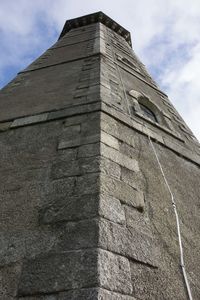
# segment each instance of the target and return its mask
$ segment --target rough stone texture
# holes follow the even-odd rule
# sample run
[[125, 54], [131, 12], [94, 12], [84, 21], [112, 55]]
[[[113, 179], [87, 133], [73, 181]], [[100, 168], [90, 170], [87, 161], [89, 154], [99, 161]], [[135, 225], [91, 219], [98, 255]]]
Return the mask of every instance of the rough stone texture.
[[21, 272], [21, 263], [15, 263], [17, 264], [8, 265], [2, 268], [0, 268], [0, 298], [3, 300], [12, 300], [16, 299], [17, 294], [18, 284]]
[[119, 180], [114, 179], [114, 178], [103, 175], [101, 177], [101, 191], [104, 193], [114, 197], [118, 199], [123, 203], [125, 203], [130, 206], [132, 206], [139, 209], [139, 210], [143, 210], [144, 208], [144, 197], [143, 192], [137, 190], [137, 189], [130, 186]]
[[101, 147], [101, 155], [104, 156], [120, 165], [129, 169], [133, 171], [138, 172], [139, 170], [138, 164], [136, 160], [132, 159], [118, 151], [110, 147], [105, 146], [107, 145], [102, 144]]
[[62, 253], [39, 257], [33, 260], [27, 261], [24, 265], [22, 270], [22, 274], [20, 279], [19, 290], [19, 295], [27, 295], [43, 293], [48, 293], [70, 289], [74, 288], [94, 286], [98, 285], [97, 262], [97, 258], [98, 254], [97, 251], [87, 250], [89, 251], [77, 250], [79, 251], [74, 251]]
[[17, 119], [11, 124], [11, 128], [22, 126], [29, 125], [27, 124], [32, 124], [40, 122], [43, 122], [47, 120], [48, 116], [47, 112], [46, 114], [41, 114], [34, 116], [22, 118]]
[[104, 218], [111, 221], [116, 223], [123, 224], [125, 223], [125, 215], [124, 210], [119, 200], [117, 199], [104, 194], [101, 194], [100, 198], [99, 209], [99, 215]]
[[0, 132], [3, 131], [8, 130], [10, 127], [12, 123], [13, 122], [2, 122], [4, 123], [0, 123]]
[[69, 289], [94, 286], [99, 285], [106, 288], [126, 294], [130, 294], [132, 292], [132, 288], [130, 274], [130, 267], [128, 259], [122, 257], [103, 250], [76, 250], [78, 251], [73, 251], [50, 255], [36, 258], [37, 259], [26, 261], [23, 267], [19, 287], [19, 295], [27, 295], [43, 293], [50, 293]]
[[[151, 137], [176, 200], [180, 221], [186, 267], [194, 299], [200, 299], [199, 235], [200, 231], [199, 196], [200, 192], [199, 177], [199, 144], [193, 140], [190, 132], [164, 93], [160, 91], [121, 33], [115, 33], [121, 27], [103, 15], [104, 24], [96, 23], [93, 17], [84, 19], [68, 32], [48, 50], [1, 91], [0, 100], [0, 168], [1, 173], [0, 198], [0, 299], [5, 300], [120, 300], [175, 299], [186, 300], [187, 296], [179, 264], [180, 259], [175, 218], [170, 197], [147, 136]], [[134, 90], [147, 96], [160, 110], [160, 123], [154, 123], [133, 109], [135, 101], [129, 94], [129, 90]], [[112, 54], [116, 53], [118, 67]], [[131, 111], [131, 118], [127, 105], [127, 100]], [[109, 29], [105, 24], [109, 20]]]
[[98, 216], [99, 196], [97, 193], [92, 195], [86, 195], [74, 196], [76, 195], [66, 197], [62, 195], [59, 197], [55, 197], [54, 202], [40, 210], [40, 222], [43, 224], [57, 223], [58, 222], [78, 220], [85, 219], [93, 217]]
[[[167, 270], [157, 269], [153, 269], [143, 265], [136, 265], [131, 263], [131, 268], [132, 280], [134, 288], [133, 294], [136, 298], [141, 299], [164, 299], [162, 300], [176, 299], [178, 300], [187, 299], [187, 296], [184, 285], [182, 283], [182, 279], [179, 271], [174, 269], [170, 268], [170, 273], [177, 281], [172, 281], [169, 274]], [[177, 289], [181, 292], [177, 294]]]
[[159, 256], [159, 252], [156, 244], [153, 238], [148, 235], [137, 230], [137, 228], [131, 229], [126, 228], [128, 227], [123, 227], [114, 223], [105, 221], [99, 221], [99, 245], [104, 248], [111, 251], [118, 253], [132, 260], [136, 260], [138, 262], [149, 264], [155, 267], [158, 266]]
[[123, 206], [125, 214], [126, 222], [127, 227], [134, 231], [135, 229], [140, 232], [149, 235], [151, 238], [152, 236], [153, 230], [148, 214], [148, 213], [146, 210], [143, 215], [137, 210], [128, 206], [125, 205]]
[[98, 264], [98, 268], [99, 280], [100, 286], [112, 291], [115, 291], [124, 294], [130, 295], [132, 291], [131, 277], [130, 270], [130, 265], [128, 259], [124, 257], [114, 254], [108, 251], [99, 250]]
[[101, 288], [89, 288], [91, 289], [84, 288], [86, 289], [74, 290], [70, 290], [72, 291], [58, 293], [46, 296], [39, 296], [27, 297], [19, 298], [19, 300], [86, 300], [84, 299], [91, 300], [135, 300], [137, 299], [133, 297], [128, 295], [124, 295], [120, 293], [112, 292], [109, 291]]

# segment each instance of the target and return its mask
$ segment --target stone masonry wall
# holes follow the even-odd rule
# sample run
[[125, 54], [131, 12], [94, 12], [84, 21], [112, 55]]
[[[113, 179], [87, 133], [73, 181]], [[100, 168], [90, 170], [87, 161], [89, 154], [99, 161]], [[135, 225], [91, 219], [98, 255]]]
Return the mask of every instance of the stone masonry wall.
[[[109, 159], [111, 159], [119, 169], [117, 174], [111, 171], [104, 181], [105, 175], [101, 173], [102, 192], [103, 197], [107, 194], [120, 201], [125, 218], [123, 223], [106, 220], [102, 226], [103, 247], [128, 258], [131, 271], [132, 295], [137, 299], [188, 299], [179, 265], [180, 261], [175, 218], [169, 194], [167, 190], [154, 154], [149, 143], [148, 138], [131, 129], [121, 122], [102, 112], [101, 119], [101, 126], [102, 134], [107, 133], [111, 139], [101, 146], [101, 156], [110, 154]], [[155, 145], [175, 197], [180, 217], [186, 264], [193, 293], [195, 300], [199, 298], [200, 292], [198, 280], [199, 276], [199, 264], [195, 262], [199, 261], [199, 240], [197, 236], [199, 220], [198, 212], [199, 200], [199, 186], [198, 181], [200, 168], [156, 143]]]

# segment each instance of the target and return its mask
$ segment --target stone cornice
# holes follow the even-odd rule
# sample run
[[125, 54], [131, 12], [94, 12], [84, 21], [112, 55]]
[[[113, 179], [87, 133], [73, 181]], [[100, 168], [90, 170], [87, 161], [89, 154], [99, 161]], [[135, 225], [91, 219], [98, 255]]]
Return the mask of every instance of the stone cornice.
[[130, 32], [106, 15], [102, 12], [97, 12], [95, 13], [76, 18], [68, 20], [67, 20], [61, 33], [59, 39], [63, 37], [66, 33], [70, 31], [71, 29], [80, 27], [91, 24], [97, 23], [99, 22], [103, 24], [114, 31], [115, 32], [120, 35], [132, 46]]

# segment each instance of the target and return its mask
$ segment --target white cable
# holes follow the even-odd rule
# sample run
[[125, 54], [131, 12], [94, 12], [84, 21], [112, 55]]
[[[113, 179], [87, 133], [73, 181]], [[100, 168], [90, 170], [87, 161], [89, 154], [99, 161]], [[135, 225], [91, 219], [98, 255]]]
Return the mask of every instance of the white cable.
[[177, 231], [179, 245], [180, 255], [180, 264], [184, 279], [186, 285], [187, 293], [188, 291], [189, 300], [193, 300], [193, 299], [186, 271], [185, 267], [182, 242], [180, 227], [180, 223], [179, 218], [173, 193], [172, 192], [166, 177], [159, 159], [155, 148], [151, 139], [149, 135], [148, 134], [149, 141], [154, 153], [160, 169], [166, 185], [171, 197], [172, 204], [174, 211], [176, 219]]
[[[187, 276], [186, 270], [185, 267], [183, 251], [182, 240], [181, 235], [179, 218], [173, 193], [172, 192], [166, 177], [159, 159], [155, 148], [149, 135], [148, 136], [149, 141], [154, 153], [159, 166], [161, 172], [170, 195], [175, 215], [177, 228], [178, 241], [179, 245], [180, 257], [180, 264], [183, 276], [187, 291], [189, 299], [189, 300], [193, 300], [189, 282]], [[111, 43], [112, 52], [115, 64], [117, 67], [117, 71], [118, 71], [123, 90], [127, 105], [128, 113], [132, 121], [130, 108], [126, 93], [125, 88], [121, 74], [115, 55], [112, 44], [112, 40]], [[108, 37], [108, 32], [107, 35]], [[146, 128], [145, 124], [144, 125]]]

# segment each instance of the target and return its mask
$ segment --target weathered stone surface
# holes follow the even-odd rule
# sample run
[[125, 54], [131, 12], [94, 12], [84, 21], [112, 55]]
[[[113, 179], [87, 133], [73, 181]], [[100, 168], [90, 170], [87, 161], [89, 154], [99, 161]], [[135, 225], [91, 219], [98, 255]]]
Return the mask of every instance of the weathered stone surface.
[[[165, 300], [174, 299], [180, 300], [187, 299], [187, 294], [178, 268], [177, 266], [176, 270], [170, 268], [170, 270], [153, 269], [147, 266], [140, 264], [131, 263], [131, 275], [133, 286], [133, 295], [137, 298], [146, 300], [153, 299], [161, 299]], [[177, 294], [177, 288], [181, 292]], [[170, 273], [173, 274], [173, 280], [170, 274]]]
[[100, 190], [100, 180], [99, 173], [92, 173], [90, 174], [86, 174], [82, 176], [78, 177], [77, 176], [76, 184], [76, 188], [75, 193], [78, 195], [82, 194], [83, 195], [91, 194], [95, 194], [99, 192]]
[[101, 175], [101, 191], [120, 200], [121, 202], [139, 209], [139, 210], [143, 210], [144, 208], [144, 197], [143, 193], [130, 186], [119, 180], [114, 179], [104, 175]]
[[96, 156], [92, 156], [94, 157], [88, 157], [80, 158], [77, 160], [71, 161], [67, 160], [67, 162], [64, 157], [64, 160], [60, 159], [59, 161], [52, 165], [51, 174], [51, 178], [53, 179], [57, 179], [65, 177], [70, 177], [84, 174], [89, 173], [97, 172], [100, 171], [100, 157]]
[[[0, 137], [1, 151], [1, 170], [8, 171], [10, 170], [9, 175], [14, 177], [14, 174], [19, 173], [19, 175], [28, 170], [34, 172], [40, 168], [45, 170], [45, 167], [49, 166], [49, 162], [55, 157], [56, 146], [57, 142], [57, 136], [60, 131], [60, 122], [55, 122], [54, 124], [50, 123], [35, 124], [34, 126], [29, 126], [21, 127], [16, 130], [10, 130], [6, 132], [2, 132]], [[17, 176], [16, 180], [19, 178]]]
[[[23, 231], [24, 226], [28, 229], [35, 227], [37, 223], [37, 208], [40, 204], [41, 198], [41, 192], [42, 188], [40, 184], [32, 182], [22, 184], [21, 180], [15, 182], [15, 175], [14, 178], [7, 178], [8, 182], [7, 185], [10, 181], [11, 185], [8, 186], [8, 190], [5, 190], [6, 186], [2, 183], [0, 190], [0, 195], [4, 201], [0, 201], [1, 216], [0, 220], [1, 232], [3, 234], [10, 231], [15, 233], [18, 229]], [[15, 204], [17, 200], [17, 205]]]
[[[88, 126], [85, 125], [88, 130], [91, 131], [91, 130], [97, 132], [99, 127], [100, 112], [92, 112], [90, 113], [82, 114], [78, 114], [74, 116], [67, 117], [64, 121], [63, 124], [64, 128], [66, 127], [73, 126], [81, 124], [81, 126], [82, 127], [82, 123], [83, 124], [86, 123], [92, 125], [94, 122], [97, 127], [90, 128], [92, 127], [88, 125]], [[81, 129], [81, 131], [84, 129], [82, 128]]]
[[109, 196], [105, 195], [92, 194], [90, 195], [81, 195], [65, 197], [57, 197], [53, 203], [49, 206], [44, 207], [40, 212], [40, 223], [46, 224], [57, 223], [65, 221], [69, 221], [82, 220], [96, 217], [100, 216], [107, 219], [120, 224], [125, 224], [125, 217], [124, 210], [119, 200]]
[[126, 295], [119, 293], [109, 291], [102, 288], [85, 288], [83, 289], [77, 289], [59, 293], [54, 294], [46, 296], [42, 296], [24, 297], [20, 297], [19, 300], [135, 300], [137, 299], [129, 295]]
[[68, 178], [63, 178], [55, 180], [49, 180], [47, 185], [44, 187], [43, 196], [43, 200], [42, 207], [46, 205], [49, 205], [53, 203], [59, 199], [64, 197], [69, 197], [74, 193], [76, 181], [76, 177], [66, 177]]
[[59, 179], [64, 177], [68, 177], [75, 176], [80, 174], [79, 164], [78, 164], [77, 160], [75, 161], [65, 161], [60, 160], [60, 162], [58, 162], [52, 165], [51, 174], [51, 178], [54, 179]]
[[105, 145], [106, 144], [101, 143], [101, 155], [113, 161], [118, 164], [131, 170], [137, 172], [139, 171], [138, 161], [132, 158], [129, 158], [129, 157], [114, 149]]
[[102, 288], [93, 288], [91, 289], [87, 289], [77, 290], [61, 293], [60, 292], [58, 300], [136, 300], [135, 298], [129, 295], [124, 295], [120, 293], [118, 293], [112, 292]]
[[145, 186], [145, 179], [142, 173], [140, 172], [135, 172], [128, 169], [124, 167], [122, 167], [121, 170], [121, 180], [127, 184], [133, 187], [133, 188], [137, 188], [143, 190], [144, 190]]
[[80, 136], [76, 138], [70, 140], [64, 141], [60, 141], [59, 146], [58, 144], [58, 149], [62, 149], [76, 147], [82, 145], [93, 143], [95, 143], [99, 142], [100, 138], [100, 135], [98, 134], [94, 134], [94, 135], [82, 137]]
[[78, 153], [78, 157], [85, 157], [96, 156], [100, 155], [100, 143], [94, 143], [92, 144], [91, 144], [79, 146]]
[[35, 296], [21, 297], [17, 298], [20, 300], [59, 300], [59, 296], [57, 293], [55, 294], [43, 296], [38, 296], [40, 295]]
[[22, 300], [59, 300], [58, 298], [58, 294], [54, 294], [50, 295], [42, 296], [37, 295], [37, 296], [20, 297], [17, 299]]
[[137, 229], [135, 230], [138, 231], [139, 231], [146, 234], [150, 236], [152, 236], [152, 232], [151, 223], [149, 218], [147, 212], [142, 213], [135, 209], [129, 206], [124, 205], [123, 207], [124, 209], [126, 221], [126, 226], [132, 228], [131, 230]]
[[2, 122], [4, 123], [0, 123], [0, 132], [4, 131], [9, 129], [12, 123], [13, 122]]
[[56, 245], [57, 239], [56, 234], [50, 230], [39, 231], [27, 230], [24, 229], [23, 231], [13, 232], [14, 233], [5, 232], [0, 234], [0, 266], [2, 266], [14, 263], [21, 261], [24, 257], [29, 258], [33, 257], [42, 253], [46, 253], [50, 251], [55, 243]]
[[94, 250], [86, 250], [84, 251], [80, 250], [78, 251], [72, 251], [40, 257], [25, 262], [22, 271], [22, 273], [19, 284], [19, 295], [27, 295], [44, 293], [48, 293], [70, 289], [75, 288], [94, 286], [98, 284], [97, 264], [98, 258], [98, 252]]
[[98, 247], [99, 234], [98, 225], [98, 219], [92, 219], [90, 220], [86, 219], [88, 220], [84, 220], [73, 222], [68, 222], [59, 227], [59, 229], [57, 243], [53, 243], [55, 245], [52, 250], [57, 252], [71, 250], [87, 249], [92, 248]]
[[82, 122], [81, 127], [81, 132], [85, 137], [91, 135], [93, 135], [99, 133], [100, 135], [100, 112], [92, 112], [86, 116], [86, 118], [85, 122]]
[[59, 151], [59, 156], [57, 155], [53, 158], [52, 163], [58, 162], [61, 161], [66, 162], [70, 162], [76, 160], [77, 158], [78, 149], [76, 148], [71, 148], [67, 149], [63, 149], [63, 152], [62, 149]]
[[99, 92], [99, 88], [100, 90], [99, 84], [98, 84], [94, 86], [90, 86], [89, 88], [85, 88], [78, 90], [78, 88], [75, 92], [74, 98], [76, 99], [77, 98], [84, 97], [82, 96], [87, 96], [93, 94], [98, 94]]
[[154, 139], [159, 142], [164, 143], [163, 139], [161, 135], [156, 133], [155, 131], [151, 130], [147, 129], [149, 128], [144, 127], [143, 130], [143, 131], [146, 135], [152, 137], [150, 138]]
[[67, 126], [69, 127], [64, 127], [60, 137], [61, 140], [66, 140], [71, 139], [75, 137], [80, 134], [81, 129], [81, 125], [79, 124], [74, 124], [76, 125]]
[[96, 288], [92, 288], [88, 289], [89, 288], [85, 289], [73, 290], [66, 292], [60, 293], [58, 299], [59, 300], [97, 300], [99, 299], [98, 294], [99, 294], [99, 290]]
[[99, 215], [104, 218], [111, 221], [116, 223], [123, 224], [125, 223], [125, 217], [124, 210], [119, 200], [115, 198], [108, 196], [109, 195], [100, 194], [99, 211]]
[[[95, 99], [96, 93], [94, 96], [93, 94], [95, 101], [94, 99], [94, 103], [89, 104], [79, 105], [72, 107], [71, 104], [68, 108], [57, 110], [59, 111], [51, 112], [50, 112], [48, 116], [48, 120], [52, 120], [66, 117], [70, 116], [74, 116], [74, 115], [87, 113], [100, 110], [100, 102]], [[92, 97], [92, 92], [91, 95]], [[73, 102], [74, 104], [74, 101]]]
[[[130, 296], [131, 295], [126, 295], [109, 291], [101, 288], [100, 289], [94, 288], [92, 289], [84, 289], [76, 291], [72, 291], [61, 293], [59, 295], [58, 300], [136, 300], [135, 298]], [[30, 299], [26, 299], [24, 300], [28, 300]]]
[[100, 170], [103, 174], [114, 177], [120, 179], [121, 175], [121, 167], [119, 165], [112, 161], [106, 158], [102, 157], [101, 156], [100, 163]]
[[120, 142], [119, 145], [119, 151], [123, 154], [129, 157], [137, 160], [138, 153], [138, 149], [135, 148], [124, 142]]
[[[125, 142], [131, 146], [134, 146], [136, 136], [133, 137], [130, 131], [128, 135], [121, 135], [121, 139], [118, 130], [117, 124], [113, 123], [116, 119], [120, 120], [120, 124], [122, 122], [130, 127], [134, 127], [134, 129], [139, 131], [142, 132], [144, 126], [142, 122], [138, 120], [134, 119], [127, 118], [127, 115], [111, 107], [108, 103], [102, 102], [102, 109], [104, 116], [104, 118], [108, 118], [108, 120], [102, 120], [101, 125], [102, 123], [102, 129], [108, 133], [109, 133], [113, 132], [112, 136], [113, 135]], [[115, 119], [111, 122], [113, 116]], [[113, 131], [113, 126], [115, 130], [115, 134]], [[124, 131], [124, 125], [122, 128], [123, 128]]]
[[103, 250], [80, 250], [76, 251], [73, 251], [41, 257], [25, 262], [19, 284], [19, 296], [44, 293], [48, 293], [75, 288], [95, 286], [99, 284], [107, 289], [129, 294], [132, 292], [130, 273], [130, 266], [127, 259]]
[[98, 258], [98, 266], [99, 282], [100, 286], [105, 288], [109, 290], [119, 292], [123, 294], [131, 294], [132, 290], [129, 260], [124, 257], [114, 254], [108, 251], [100, 250], [99, 249]]
[[17, 263], [15, 264], [11, 264], [0, 268], [0, 299], [5, 300], [12, 300], [16, 299], [16, 297], [18, 289], [18, 282], [20, 277], [21, 271], [21, 263]]
[[110, 135], [103, 131], [101, 131], [101, 142], [117, 150], [119, 150], [119, 141], [114, 137]]
[[46, 121], [48, 117], [48, 113], [44, 113], [46, 114], [41, 114], [33, 116], [22, 118], [21, 118], [14, 120], [12, 124], [11, 123], [11, 128], [22, 126], [30, 124], [32, 124]]
[[75, 196], [62, 196], [55, 198], [54, 202], [47, 206], [43, 208], [40, 212], [40, 222], [46, 224], [68, 221], [78, 220], [90, 218], [98, 216], [99, 198], [99, 194], [88, 195], [84, 195], [80, 194]]
[[114, 119], [108, 115], [104, 113], [102, 113], [101, 116], [101, 127], [107, 134], [111, 135], [119, 140], [124, 142], [133, 147], [135, 146], [135, 138], [136, 138], [133, 134], [132, 130], [128, 127], [118, 122]]
[[101, 160], [100, 156], [92, 156], [94, 157], [89, 157], [79, 158], [78, 161], [80, 168], [80, 173], [83, 174], [88, 173], [92, 173], [99, 172], [100, 170], [100, 166]]
[[99, 289], [98, 292], [98, 300], [136, 300], [135, 298], [129, 295], [125, 295], [120, 293], [111, 292], [107, 290], [103, 289]]
[[145, 264], [149, 264], [153, 266], [158, 266], [159, 255], [157, 247], [154, 238], [144, 233], [141, 233], [139, 228], [129, 228], [103, 220], [99, 221], [99, 230], [100, 228], [99, 237], [99, 245], [103, 248], [116, 253]]

